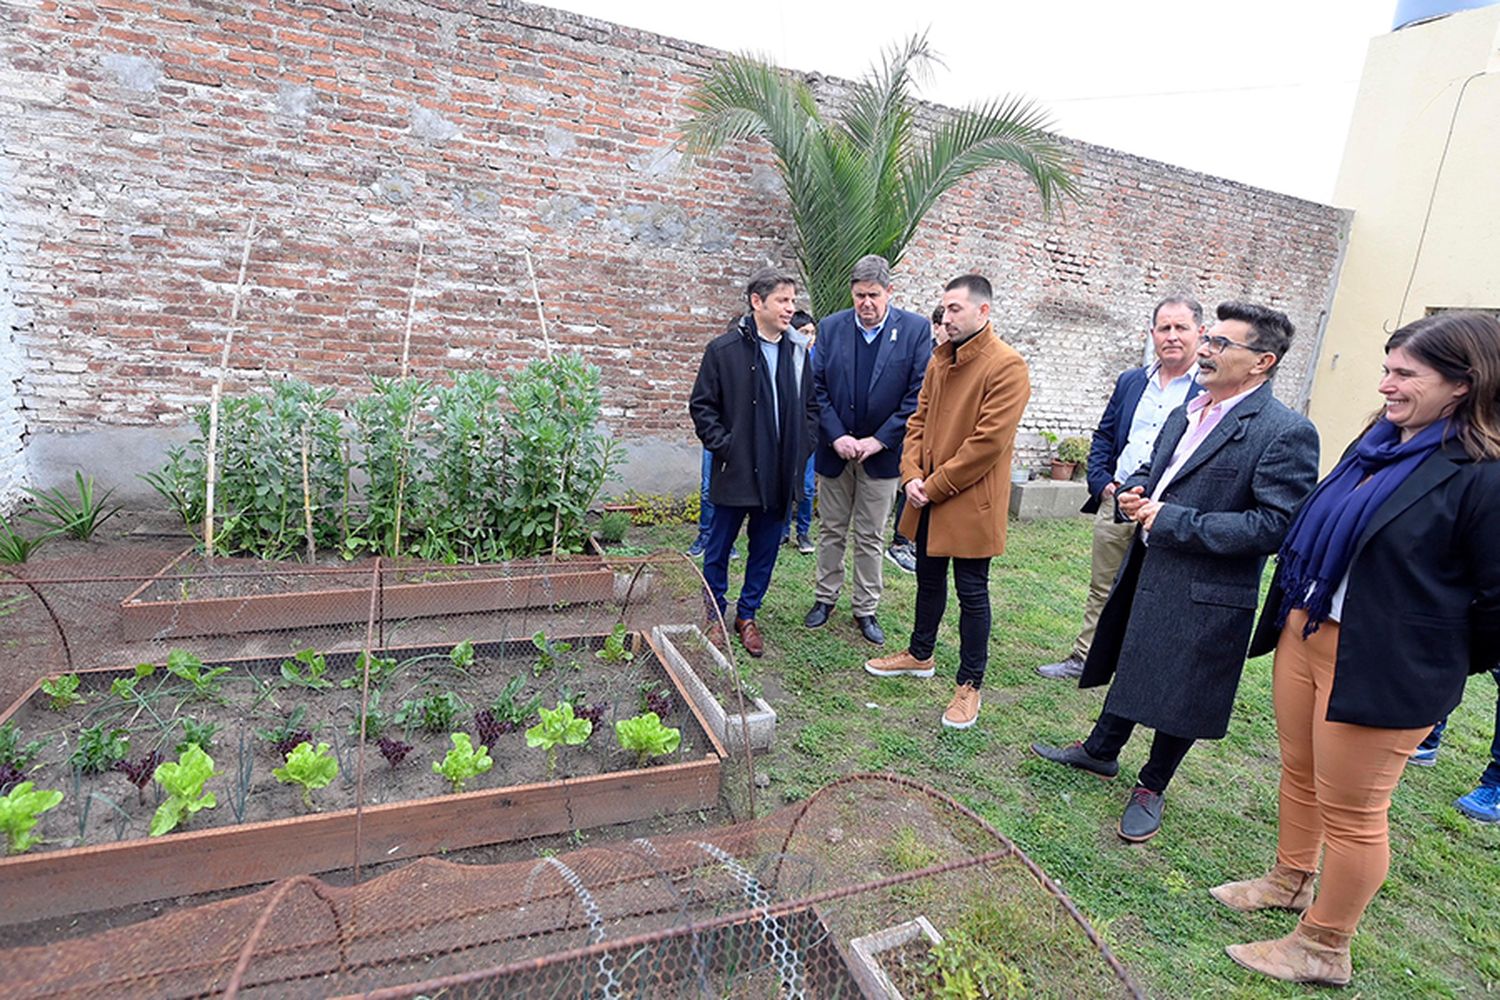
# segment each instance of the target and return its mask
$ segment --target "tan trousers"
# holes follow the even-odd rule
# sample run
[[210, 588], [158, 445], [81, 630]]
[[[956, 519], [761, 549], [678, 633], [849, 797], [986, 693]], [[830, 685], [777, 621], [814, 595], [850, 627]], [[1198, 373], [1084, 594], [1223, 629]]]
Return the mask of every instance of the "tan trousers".
[[1430, 730], [1430, 725], [1414, 729], [1387, 729], [1326, 721], [1340, 625], [1326, 621], [1306, 641], [1301, 637], [1307, 614], [1301, 610], [1291, 612], [1275, 651], [1273, 694], [1282, 761], [1277, 861], [1300, 871], [1317, 871], [1320, 848], [1326, 852], [1316, 897], [1305, 918], [1315, 926], [1353, 933], [1364, 911], [1384, 881], [1389, 867], [1388, 814], [1392, 793], [1410, 756]]
[[1093, 522], [1091, 569], [1089, 592], [1084, 611], [1083, 626], [1074, 643], [1073, 654], [1080, 659], [1086, 659], [1093, 640], [1098, 621], [1121, 565], [1127, 554], [1136, 529], [1135, 522], [1119, 523], [1114, 522], [1114, 499], [1102, 500]]
[[846, 547], [852, 525], [854, 544], [854, 589], [851, 601], [853, 613], [859, 616], [874, 615], [883, 590], [883, 545], [886, 525], [899, 483], [899, 478], [873, 478], [867, 475], [861, 462], [849, 461], [838, 477], [817, 476], [817, 510], [821, 528], [818, 539], [815, 601], [835, 605], [843, 583]]

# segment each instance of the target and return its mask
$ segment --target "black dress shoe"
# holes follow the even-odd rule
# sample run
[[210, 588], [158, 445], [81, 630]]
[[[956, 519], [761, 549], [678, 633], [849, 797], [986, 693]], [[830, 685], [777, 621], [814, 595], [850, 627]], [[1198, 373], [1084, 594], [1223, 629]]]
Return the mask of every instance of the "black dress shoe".
[[1155, 792], [1137, 785], [1132, 791], [1130, 800], [1119, 821], [1118, 833], [1121, 838], [1131, 843], [1139, 843], [1150, 839], [1159, 831], [1164, 807], [1164, 793]]
[[885, 636], [875, 617], [855, 615], [854, 620], [858, 626], [861, 633], [866, 640], [876, 645], [885, 645]]
[[823, 627], [827, 622], [834, 608], [832, 604], [820, 602], [815, 602], [804, 619], [804, 626], [809, 629], [815, 629]]
[[1118, 772], [1119, 766], [1117, 761], [1095, 758], [1086, 751], [1080, 741], [1065, 747], [1056, 747], [1039, 743], [1031, 743], [1031, 749], [1036, 755], [1052, 762], [1070, 766], [1087, 771], [1105, 779], [1113, 778]]

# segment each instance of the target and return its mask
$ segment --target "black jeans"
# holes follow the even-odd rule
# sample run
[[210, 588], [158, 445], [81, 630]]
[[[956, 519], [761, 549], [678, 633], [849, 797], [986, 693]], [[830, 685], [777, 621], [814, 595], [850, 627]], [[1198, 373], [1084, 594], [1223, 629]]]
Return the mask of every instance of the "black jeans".
[[[1195, 741], [1190, 738], [1180, 737], [1155, 731], [1148, 761], [1139, 773], [1137, 784], [1157, 793], [1163, 793], [1186, 754]], [[1101, 714], [1092, 732], [1084, 744], [1084, 749], [1090, 756], [1104, 760], [1115, 760], [1132, 733], [1136, 723], [1106, 712]]]
[[905, 490], [898, 485], [896, 502], [894, 508], [892, 546], [905, 546], [911, 541], [901, 534], [899, 527], [905, 503]]
[[[987, 664], [991, 617], [988, 587], [989, 557], [977, 558], [952, 557], [954, 583], [960, 603], [960, 664], [957, 675], [957, 684], [970, 684], [977, 689], [981, 686]], [[947, 573], [950, 558], [929, 556], [926, 552], [930, 508], [924, 508], [921, 514], [916, 540], [917, 557], [916, 562], [917, 591], [914, 627], [908, 649], [916, 659], [926, 659], [932, 655], [939, 625], [945, 612], [948, 592]]]

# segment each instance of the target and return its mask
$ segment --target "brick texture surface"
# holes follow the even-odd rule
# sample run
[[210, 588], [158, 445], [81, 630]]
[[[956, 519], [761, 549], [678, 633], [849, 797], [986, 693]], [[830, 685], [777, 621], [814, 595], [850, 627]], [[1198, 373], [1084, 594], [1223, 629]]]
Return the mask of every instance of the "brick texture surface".
[[[252, 216], [257, 228], [231, 364], [229, 392], [290, 375], [357, 391], [371, 373], [396, 373], [419, 242], [424, 246], [410, 339], [414, 372], [437, 378], [458, 367], [511, 367], [539, 354], [541, 343], [523, 251], [531, 251], [553, 340], [581, 351], [606, 372], [609, 424], [622, 438], [691, 443], [684, 402], [704, 344], [739, 308], [742, 276], [764, 261], [788, 262], [786, 203], [765, 147], [746, 143], [703, 163], [684, 164], [672, 144], [691, 80], [721, 52], [510, 0], [15, 0], [0, 6], [0, 205], [9, 323], [18, 366], [19, 411], [0, 400], [0, 435], [17, 435], [5, 414], [18, 412], [28, 429], [181, 423], [187, 407], [206, 399], [229, 318], [244, 229]], [[1005, 170], [985, 174], [942, 198], [897, 273], [900, 302], [925, 313], [948, 277], [973, 269], [995, 281], [997, 325], [1032, 364], [1035, 392], [1023, 426], [1023, 452], [1035, 458], [1038, 432], [1088, 432], [1118, 371], [1138, 360], [1150, 304], [1166, 292], [1188, 288], [1207, 302], [1243, 296], [1283, 307], [1303, 331], [1277, 387], [1284, 399], [1300, 401], [1347, 221], [1341, 211], [1072, 141], [1084, 201], [1046, 219], [1028, 185]], [[9, 446], [0, 441], [0, 480]]]

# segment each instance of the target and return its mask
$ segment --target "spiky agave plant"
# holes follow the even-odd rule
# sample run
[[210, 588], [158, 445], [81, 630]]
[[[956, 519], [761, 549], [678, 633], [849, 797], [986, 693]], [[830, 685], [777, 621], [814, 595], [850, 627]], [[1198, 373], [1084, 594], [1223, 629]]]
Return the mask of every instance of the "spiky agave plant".
[[1023, 97], [1005, 97], [943, 115], [929, 126], [919, 124], [915, 89], [937, 61], [924, 33], [888, 50], [852, 90], [843, 113], [834, 117], [820, 107], [806, 83], [759, 58], [734, 55], [706, 70], [687, 99], [690, 116], [680, 129], [679, 146], [690, 156], [708, 155], [735, 141], [758, 136], [770, 145], [788, 195], [797, 236], [796, 250], [816, 314], [823, 315], [849, 307], [848, 277], [859, 257], [875, 252], [897, 265], [925, 215], [944, 192], [977, 171], [1006, 164], [1019, 168], [1035, 187], [1046, 211], [1061, 197], [1077, 197], [1063, 146], [1047, 131], [1051, 121], [1042, 107]]

